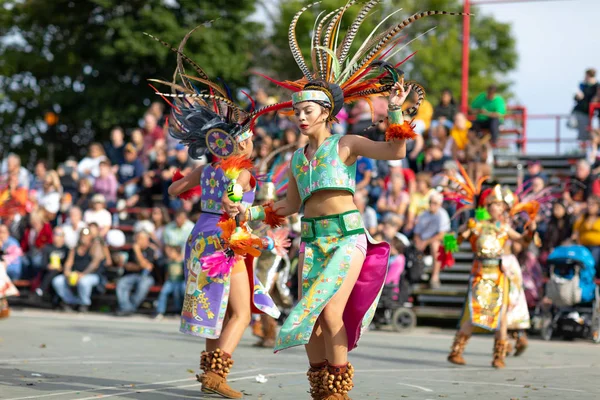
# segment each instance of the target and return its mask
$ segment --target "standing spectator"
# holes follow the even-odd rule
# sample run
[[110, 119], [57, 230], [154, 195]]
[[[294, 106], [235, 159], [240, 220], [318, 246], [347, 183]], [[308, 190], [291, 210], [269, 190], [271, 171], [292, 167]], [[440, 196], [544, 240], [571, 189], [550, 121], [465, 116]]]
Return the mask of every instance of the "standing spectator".
[[176, 213], [173, 221], [166, 225], [163, 235], [164, 245], [168, 246], [185, 248], [186, 241], [194, 227], [194, 223], [187, 218], [187, 212], [183, 210], [178, 210]]
[[88, 155], [80, 161], [77, 167], [78, 172], [81, 177], [86, 177], [92, 180], [99, 176], [99, 165], [101, 161], [106, 159], [106, 155], [104, 149], [100, 143], [92, 143], [89, 148]]
[[434, 109], [431, 127], [433, 128], [439, 124], [445, 125], [449, 130], [452, 128], [454, 119], [457, 112], [457, 107], [452, 93], [450, 89], [444, 89], [441, 94], [440, 102], [438, 104]]
[[166, 265], [165, 282], [162, 287], [158, 300], [157, 310], [157, 314], [155, 318], [160, 320], [166, 314], [168, 298], [172, 293], [177, 309], [181, 311], [185, 289], [185, 285], [183, 267], [183, 258], [184, 258], [182, 249], [178, 247], [167, 246], [165, 247], [166, 261]]
[[[84, 228], [81, 233], [78, 244], [75, 248], [70, 250], [69, 254], [64, 266], [63, 273], [55, 277], [52, 282], [55, 291], [63, 301], [63, 309], [66, 311], [71, 311], [73, 306], [79, 306], [79, 312], [87, 312], [91, 303], [91, 297], [92, 291], [101, 281], [102, 262], [104, 261], [104, 254], [100, 246], [97, 246], [92, 237], [88, 228]], [[72, 293], [76, 288], [77, 296]]]
[[88, 226], [82, 219], [82, 213], [81, 209], [77, 206], [73, 206], [69, 211], [69, 217], [68, 221], [61, 226], [65, 235], [65, 242], [68, 248], [71, 249], [75, 247], [79, 240], [80, 231]]
[[93, 188], [95, 192], [104, 196], [108, 207], [111, 208], [115, 207], [117, 199], [117, 195], [118, 183], [115, 175], [111, 168], [109, 160], [103, 160], [100, 164], [100, 172], [99, 177], [95, 180]]
[[372, 235], [376, 233], [378, 228], [378, 224], [376, 211], [371, 207], [367, 205], [367, 197], [361, 192], [356, 192], [354, 196], [354, 201], [361, 215], [364, 222], [364, 226], [367, 231]]
[[573, 110], [573, 115], [576, 121], [574, 125], [578, 131], [578, 140], [585, 141], [590, 139], [588, 128], [590, 124], [589, 115], [590, 104], [598, 93], [599, 87], [596, 77], [596, 69], [589, 69], [585, 71], [584, 81], [580, 85], [575, 97], [576, 104]]
[[112, 217], [110, 212], [106, 208], [106, 200], [102, 194], [95, 194], [91, 200], [91, 208], [87, 210], [84, 214], [83, 219], [86, 224], [96, 223], [99, 228], [101, 237], [105, 237], [107, 232], [110, 230], [112, 223]]
[[125, 145], [124, 140], [124, 132], [122, 128], [117, 126], [112, 129], [110, 138], [110, 142], [105, 144], [105, 150], [107, 157], [110, 162], [115, 168], [114, 173], [120, 164], [124, 162], [124, 149]]
[[[125, 273], [117, 282], [116, 290], [119, 307], [118, 316], [124, 316], [130, 315], [135, 312], [146, 297], [150, 289], [154, 284], [155, 280], [152, 274], [154, 269], [155, 253], [150, 244], [150, 236], [144, 231], [136, 233], [135, 242], [129, 254], [128, 259], [125, 265]], [[135, 291], [132, 295], [132, 293], [135, 286]]]
[[28, 227], [27, 227], [21, 240], [21, 247], [24, 253], [23, 262], [24, 269], [23, 274], [26, 279], [34, 277], [39, 272], [42, 267], [42, 248], [46, 245], [52, 243], [52, 228], [50, 224], [45, 221], [41, 211], [38, 211], [31, 214]]
[[8, 275], [11, 280], [17, 280], [21, 278], [22, 274], [22, 262], [21, 257], [23, 253], [19, 243], [15, 238], [11, 237], [8, 226], [0, 223], [0, 249], [4, 254], [1, 260], [5, 263], [7, 276]]
[[129, 143], [125, 147], [125, 162], [120, 165], [117, 176], [119, 184], [118, 193], [128, 198], [134, 195], [137, 191], [138, 183], [139, 183], [144, 172], [144, 168], [142, 162], [138, 157], [138, 153], [133, 144]]
[[490, 85], [487, 90], [487, 92], [481, 93], [474, 100], [471, 105], [472, 112], [476, 114], [476, 120], [475, 125], [477, 130], [480, 131], [486, 129], [490, 131], [492, 144], [496, 144], [500, 133], [500, 125], [503, 121], [503, 118], [506, 113], [506, 103], [503, 97], [497, 93], [497, 87], [494, 85]]
[[52, 282], [56, 276], [61, 274], [69, 254], [70, 250], [65, 243], [65, 234], [61, 226], [53, 229], [53, 243], [45, 246], [43, 250], [43, 265], [41, 277], [41, 285], [34, 291], [40, 298], [44, 297], [48, 300], [51, 299], [51, 294]]
[[441, 267], [441, 262], [437, 259], [438, 251], [444, 236], [450, 229], [450, 219], [448, 213], [442, 207], [443, 199], [443, 195], [439, 193], [435, 193], [430, 196], [429, 201], [429, 209], [418, 216], [414, 232], [414, 240], [415, 246], [418, 250], [424, 252], [428, 247], [434, 259], [434, 263], [433, 270], [430, 281], [431, 288], [439, 288], [440, 284], [439, 276]]

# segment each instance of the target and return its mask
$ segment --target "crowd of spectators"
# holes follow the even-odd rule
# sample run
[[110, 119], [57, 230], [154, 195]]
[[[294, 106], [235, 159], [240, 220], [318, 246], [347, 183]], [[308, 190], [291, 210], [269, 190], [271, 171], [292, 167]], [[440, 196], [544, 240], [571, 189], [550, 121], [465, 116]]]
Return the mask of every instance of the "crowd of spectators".
[[[167, 190], [175, 171], [179, 170], [185, 175], [210, 159], [191, 160], [185, 147], [168, 135], [165, 128], [165, 108], [157, 101], [147, 111], [140, 126], [133, 129], [113, 128], [108, 143], [91, 143], [86, 157], [80, 159], [70, 158], [53, 169], [40, 159], [31, 172], [23, 167], [19, 156], [11, 153], [3, 160], [0, 169], [0, 245], [9, 276], [14, 280], [30, 280], [32, 290], [39, 299], [71, 311], [76, 307], [84, 312], [90, 307], [94, 291], [103, 292], [108, 282], [115, 283], [119, 315], [130, 315], [141, 306], [153, 285], [163, 286], [154, 308], [158, 319], [168, 311], [168, 299], [172, 297], [176, 309], [181, 306], [184, 291], [183, 264], [185, 243], [201, 210], [198, 199], [185, 200], [169, 197]], [[419, 136], [408, 143], [407, 158], [395, 161], [378, 161], [365, 158], [358, 158], [355, 201], [364, 218], [366, 227], [373, 236], [390, 242], [400, 233], [411, 239], [417, 249], [434, 256], [434, 265], [429, 284], [434, 288], [440, 287], [440, 265], [435, 256], [445, 233], [457, 229], [459, 220], [449, 218], [457, 211], [441, 194], [449, 183], [446, 174], [459, 169], [456, 160], [463, 164], [474, 180], [493, 173], [493, 148], [499, 139], [507, 105], [494, 85], [473, 100], [470, 118], [460, 113], [451, 90], [443, 90], [436, 101], [424, 100], [416, 113], [410, 116]], [[596, 259], [600, 259], [600, 184], [598, 180], [600, 132], [594, 132], [590, 160], [579, 160], [572, 183], [553, 207], [551, 215], [537, 224], [544, 243], [540, 250], [517, 248], [519, 257], [529, 264], [543, 262], [551, 250], [565, 241], [573, 240], [591, 248]], [[274, 112], [259, 119], [255, 130], [254, 161], [280, 187], [285, 185], [285, 174], [279, 173], [289, 162], [294, 151], [307, 143], [291, 119]], [[378, 98], [373, 100], [373, 109], [365, 102], [359, 102], [339, 113], [333, 133], [363, 135], [375, 140], [384, 140], [385, 123], [372, 124], [386, 116], [387, 100]], [[524, 181], [537, 193], [548, 184], [548, 178], [539, 162], [530, 162]], [[258, 90], [254, 97], [258, 107], [278, 102], [263, 90]], [[403, 106], [408, 109], [419, 100], [415, 92]]]

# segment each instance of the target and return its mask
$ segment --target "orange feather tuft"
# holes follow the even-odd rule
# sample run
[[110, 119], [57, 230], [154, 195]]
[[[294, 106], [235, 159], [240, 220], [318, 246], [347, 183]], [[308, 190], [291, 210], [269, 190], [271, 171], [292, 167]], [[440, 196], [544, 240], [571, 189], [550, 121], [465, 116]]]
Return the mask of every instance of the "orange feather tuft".
[[418, 136], [411, 125], [407, 120], [402, 124], [395, 124], [388, 126], [386, 131], [385, 140], [388, 141], [396, 139], [403, 140], [409, 139], [413, 139]]
[[264, 223], [268, 225], [272, 228], [280, 227], [286, 222], [286, 218], [277, 214], [277, 212], [281, 207], [277, 209], [272, 208], [274, 206], [273, 202], [270, 202], [266, 204], [265, 203], [264, 208], [265, 216]]

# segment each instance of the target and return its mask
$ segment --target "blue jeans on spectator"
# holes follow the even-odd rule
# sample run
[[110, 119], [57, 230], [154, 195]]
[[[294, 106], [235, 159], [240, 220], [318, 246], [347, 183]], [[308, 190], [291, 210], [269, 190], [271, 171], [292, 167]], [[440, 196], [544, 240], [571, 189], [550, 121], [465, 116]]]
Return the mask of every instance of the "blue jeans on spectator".
[[137, 184], [133, 183], [129, 184], [124, 186], [124, 194], [126, 199], [128, 199], [134, 195], [138, 192], [138, 188]]
[[32, 249], [26, 254], [22, 258], [22, 264], [20, 274], [22, 279], [32, 279], [39, 273], [43, 266], [43, 254], [40, 250], [36, 249]]
[[[139, 306], [145, 299], [150, 289], [154, 284], [154, 279], [150, 274], [143, 273], [126, 274], [118, 280], [116, 287], [117, 298], [120, 310], [124, 312], [135, 312]], [[132, 294], [134, 286], [136, 287], [135, 292]]]
[[164, 315], [167, 309], [167, 303], [169, 295], [173, 294], [175, 304], [178, 310], [180, 310], [182, 306], [183, 302], [182, 302], [185, 289], [185, 281], [173, 281], [167, 280], [163, 285], [160, 293], [158, 298], [157, 313]]
[[22, 265], [21, 261], [19, 261], [11, 264], [6, 267], [6, 270], [7, 274], [12, 281], [17, 280], [21, 278], [22, 276]]
[[91, 306], [91, 295], [93, 288], [100, 283], [100, 276], [97, 274], [88, 274], [81, 277], [76, 285], [78, 297], [74, 295], [72, 289], [68, 284], [66, 277], [62, 274], [55, 277], [52, 281], [52, 285], [56, 293], [57, 293], [64, 303], [71, 305], [76, 305]]

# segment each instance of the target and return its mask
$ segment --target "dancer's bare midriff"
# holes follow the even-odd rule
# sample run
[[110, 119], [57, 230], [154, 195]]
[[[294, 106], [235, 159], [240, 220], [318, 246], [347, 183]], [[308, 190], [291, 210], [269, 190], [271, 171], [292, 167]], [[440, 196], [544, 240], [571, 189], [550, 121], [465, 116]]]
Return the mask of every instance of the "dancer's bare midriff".
[[341, 190], [325, 190], [315, 192], [305, 201], [304, 217], [311, 218], [338, 214], [357, 209], [353, 200], [353, 196], [349, 191]]

